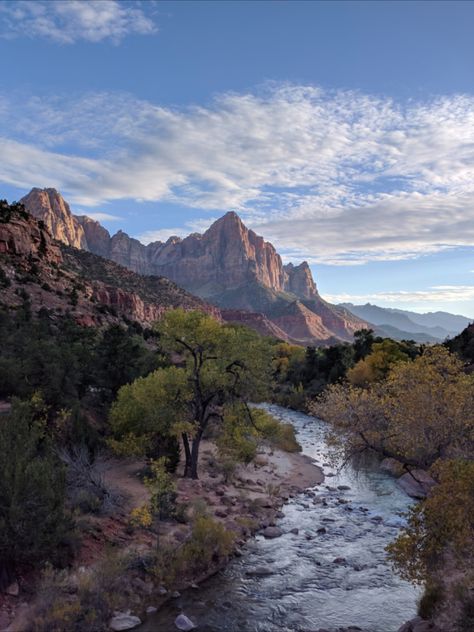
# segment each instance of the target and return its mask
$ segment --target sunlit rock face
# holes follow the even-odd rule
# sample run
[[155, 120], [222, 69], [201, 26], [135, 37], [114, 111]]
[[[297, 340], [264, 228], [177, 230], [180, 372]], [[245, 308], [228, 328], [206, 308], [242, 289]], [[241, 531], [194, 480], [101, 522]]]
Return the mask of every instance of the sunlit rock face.
[[[202, 234], [194, 233], [185, 238], [171, 237], [165, 242], [155, 242], [145, 245], [120, 230], [113, 236], [96, 221], [86, 216], [75, 216], [67, 203], [55, 189], [34, 189], [21, 200], [34, 216], [43, 220], [55, 238], [66, 244], [80, 248], [109, 259], [139, 274], [164, 276], [190, 292], [221, 308], [234, 312], [228, 316], [236, 322], [244, 322], [258, 331], [284, 339], [305, 344], [330, 343], [340, 339], [351, 340], [354, 331], [368, 325], [345, 309], [328, 304], [320, 297], [308, 263], [284, 265], [274, 246], [246, 227], [235, 212], [229, 212], [215, 222]], [[246, 316], [243, 312], [252, 312], [253, 316]]]
[[84, 231], [78, 220], [72, 213], [68, 204], [57, 190], [53, 188], [40, 189], [35, 187], [26, 196], [19, 200], [31, 214], [38, 219], [43, 221], [48, 230], [54, 238], [66, 244], [77, 248], [88, 249], [87, 242]]

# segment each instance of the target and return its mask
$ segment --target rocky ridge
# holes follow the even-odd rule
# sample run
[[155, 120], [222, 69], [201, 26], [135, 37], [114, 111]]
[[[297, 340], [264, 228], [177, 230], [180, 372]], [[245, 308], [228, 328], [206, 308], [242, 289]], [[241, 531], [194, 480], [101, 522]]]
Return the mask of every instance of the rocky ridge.
[[221, 320], [221, 315], [217, 308], [192, 295], [165, 278], [154, 276], [141, 276], [109, 260], [55, 241], [44, 224], [25, 212], [16, 212], [6, 221], [0, 222], [0, 268], [1, 302], [4, 306], [15, 309], [27, 303], [33, 313], [45, 308], [54, 317], [69, 313], [78, 323], [89, 326], [99, 326], [109, 323], [136, 321], [143, 326], [149, 326], [161, 317], [166, 310], [179, 307], [204, 311]]
[[[97, 222], [86, 216], [74, 216], [60, 194], [53, 189], [34, 189], [20, 201], [32, 214], [48, 223], [55, 238], [111, 260], [140, 274], [165, 276], [188, 291], [225, 310], [244, 310], [257, 315], [237, 318], [258, 329], [263, 327], [271, 335], [277, 332], [279, 337], [304, 344], [328, 344], [338, 340], [350, 340], [355, 330], [368, 326], [366, 322], [353, 315], [346, 309], [329, 304], [320, 297], [307, 262], [285, 265], [273, 245], [246, 227], [236, 213], [229, 212], [215, 222], [202, 234], [194, 233], [185, 238], [171, 237], [165, 242], [155, 242], [145, 245], [120, 230], [113, 236]], [[56, 212], [55, 222], [50, 218]]]

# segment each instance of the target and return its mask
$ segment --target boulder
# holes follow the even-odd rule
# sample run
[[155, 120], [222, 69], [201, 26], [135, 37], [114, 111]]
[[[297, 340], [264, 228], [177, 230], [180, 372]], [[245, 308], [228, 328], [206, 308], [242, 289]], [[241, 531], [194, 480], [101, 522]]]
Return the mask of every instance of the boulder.
[[189, 632], [197, 627], [185, 614], [181, 614], [176, 617], [175, 621], [175, 625], [177, 629], [183, 632]]
[[109, 622], [109, 628], [114, 631], [118, 632], [132, 629], [142, 624], [141, 619], [136, 616], [132, 615], [128, 612], [127, 613], [119, 612], [115, 612], [114, 615]]
[[397, 477], [402, 475], [404, 471], [403, 465], [400, 462], [393, 458], [388, 457], [382, 460], [379, 467], [393, 476]]
[[426, 497], [433, 486], [436, 484], [434, 480], [428, 473], [423, 470], [414, 470], [410, 473], [405, 473], [397, 480], [397, 484], [410, 496], [416, 499], [422, 499]]
[[277, 538], [283, 535], [283, 531], [278, 527], [274, 526], [269, 526], [262, 531], [262, 535], [266, 538], [268, 539], [272, 539]]
[[422, 619], [419, 615], [404, 624], [399, 628], [398, 632], [441, 632], [440, 628], [437, 627], [433, 622]]

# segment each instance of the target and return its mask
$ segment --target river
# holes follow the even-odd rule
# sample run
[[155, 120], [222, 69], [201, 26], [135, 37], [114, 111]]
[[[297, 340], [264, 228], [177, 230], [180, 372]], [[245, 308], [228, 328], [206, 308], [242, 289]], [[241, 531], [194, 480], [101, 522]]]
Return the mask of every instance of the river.
[[[276, 523], [286, 533], [278, 539], [266, 540], [260, 535], [247, 543], [240, 558], [234, 558], [225, 570], [195, 589], [186, 590], [180, 598], [169, 603], [140, 628], [143, 632], [173, 632], [175, 618], [181, 611], [199, 624], [198, 631], [217, 632], [310, 632], [322, 629], [334, 632], [341, 627], [356, 626], [366, 632], [396, 632], [402, 623], [416, 615], [417, 590], [396, 576], [385, 560], [384, 548], [396, 535], [404, 520], [399, 515], [409, 507], [410, 499], [398, 488], [393, 479], [375, 466], [346, 466], [340, 473], [327, 465], [328, 447], [325, 440], [326, 424], [302, 413], [271, 405], [264, 405], [273, 415], [295, 426], [304, 453], [315, 459], [325, 472], [326, 478], [323, 484], [289, 501], [282, 509], [285, 516]], [[258, 567], [265, 567], [269, 575], [262, 577], [251, 577], [252, 571]], [[290, 533], [293, 528], [299, 529], [298, 534]], [[337, 564], [335, 558], [346, 558]]]

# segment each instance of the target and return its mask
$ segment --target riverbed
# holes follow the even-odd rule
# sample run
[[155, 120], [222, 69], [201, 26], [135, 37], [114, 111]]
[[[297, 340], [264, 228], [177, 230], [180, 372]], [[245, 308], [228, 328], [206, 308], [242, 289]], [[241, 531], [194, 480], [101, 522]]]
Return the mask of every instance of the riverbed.
[[340, 472], [329, 465], [325, 423], [302, 413], [271, 405], [264, 405], [274, 416], [295, 426], [303, 453], [313, 458], [325, 473], [325, 481], [288, 502], [282, 509], [284, 516], [277, 523], [285, 534], [271, 541], [258, 536], [243, 547], [241, 557], [233, 559], [226, 569], [197, 588], [185, 591], [180, 598], [170, 602], [140, 628], [144, 632], [173, 632], [176, 615], [183, 611], [204, 632], [311, 632], [322, 629], [334, 632], [343, 627], [356, 626], [366, 632], [396, 632], [402, 623], [416, 614], [417, 589], [396, 576], [385, 559], [384, 548], [396, 535], [403, 522], [402, 514], [412, 502], [396, 485], [395, 480], [374, 465], [356, 466], [349, 464]]

